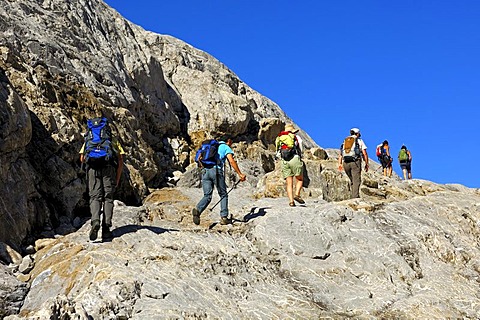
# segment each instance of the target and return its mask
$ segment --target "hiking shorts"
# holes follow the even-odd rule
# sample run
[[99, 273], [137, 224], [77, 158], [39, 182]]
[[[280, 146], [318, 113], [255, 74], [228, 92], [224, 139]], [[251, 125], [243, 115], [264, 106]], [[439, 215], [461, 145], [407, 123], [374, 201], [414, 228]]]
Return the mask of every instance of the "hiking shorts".
[[298, 155], [295, 155], [292, 159], [288, 161], [282, 160], [282, 175], [284, 179], [291, 176], [302, 176], [303, 174], [303, 163], [301, 159]]
[[383, 156], [378, 158], [383, 168], [391, 167], [392, 158], [388, 156]]
[[409, 173], [411, 170], [411, 161], [408, 161], [404, 162], [400, 162], [400, 166], [402, 170], [407, 170]]

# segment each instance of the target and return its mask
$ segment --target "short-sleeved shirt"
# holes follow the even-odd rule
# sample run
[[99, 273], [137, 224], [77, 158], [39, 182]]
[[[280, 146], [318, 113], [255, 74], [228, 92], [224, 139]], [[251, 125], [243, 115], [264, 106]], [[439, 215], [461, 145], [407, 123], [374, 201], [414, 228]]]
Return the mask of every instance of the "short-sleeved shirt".
[[234, 153], [232, 149], [223, 141], [221, 141], [219, 142], [218, 153], [220, 161], [220, 163], [219, 167], [223, 168], [224, 165], [227, 158], [227, 155], [230, 154], [234, 155]]
[[[357, 139], [355, 140], [357, 140], [360, 153], [360, 159], [362, 159], [363, 150], [366, 150], [367, 148], [366, 144], [364, 142], [361, 138], [359, 138], [355, 135], [354, 135], [349, 136]], [[343, 144], [342, 143], [340, 150], [340, 152], [342, 155], [343, 156], [342, 152], [343, 146]]]
[[[117, 154], [121, 154], [121, 155], [125, 154], [125, 152], [123, 148], [120, 143], [119, 143], [117, 139], [113, 139], [112, 142], [112, 146], [114, 150]], [[79, 152], [79, 154], [84, 154], [85, 150], [85, 148], [86, 144], [84, 143], [81, 148]]]
[[[366, 144], [364, 142], [361, 138], [357, 138], [357, 140], [359, 144], [360, 151], [366, 150], [367, 148]], [[355, 137], [356, 137], [356, 135], [352, 136]]]

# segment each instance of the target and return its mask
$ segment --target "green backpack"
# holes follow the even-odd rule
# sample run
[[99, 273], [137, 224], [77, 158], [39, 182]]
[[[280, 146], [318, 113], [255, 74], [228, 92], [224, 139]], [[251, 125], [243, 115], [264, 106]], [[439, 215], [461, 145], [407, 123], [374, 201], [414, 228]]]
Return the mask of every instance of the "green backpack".
[[399, 153], [398, 158], [400, 162], [407, 162], [408, 160], [408, 154], [406, 149], [401, 149]]
[[285, 131], [281, 131], [278, 135], [275, 142], [276, 144], [277, 150], [279, 150], [281, 155], [282, 159], [286, 161], [290, 161], [297, 153], [297, 150], [295, 144], [296, 138], [295, 134]]

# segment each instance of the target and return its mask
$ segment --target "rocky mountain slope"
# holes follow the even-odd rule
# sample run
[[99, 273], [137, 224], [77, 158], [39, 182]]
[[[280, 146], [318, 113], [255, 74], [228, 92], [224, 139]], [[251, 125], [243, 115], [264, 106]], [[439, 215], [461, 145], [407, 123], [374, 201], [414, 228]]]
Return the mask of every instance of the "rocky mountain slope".
[[[10, 194], [1, 200], [0, 239], [18, 247], [26, 235], [37, 229], [45, 227], [57, 228], [63, 215], [71, 219], [89, 213], [82, 198], [84, 180], [78, 160], [78, 154], [86, 127], [86, 119], [101, 111], [113, 121], [114, 130], [127, 151], [125, 176], [117, 196], [127, 204], [140, 204], [151, 188], [166, 186], [176, 181], [179, 175], [187, 171], [195, 149], [203, 139], [227, 133], [241, 143], [239, 157], [250, 157], [250, 171], [258, 177], [273, 169], [272, 153], [267, 150], [272, 138], [289, 119], [277, 105], [250, 88], [225, 66], [211, 56], [171, 37], [151, 33], [125, 20], [115, 11], [99, 0], [62, 1], [58, 0], [28, 1], [3, 1], [0, 11], [0, 139], [0, 195]], [[316, 144], [304, 133], [307, 148]]]
[[[336, 169], [336, 151], [319, 148], [304, 131], [306, 171], [305, 206], [289, 207], [272, 144], [276, 135], [290, 119], [275, 103], [255, 92], [217, 59], [174, 38], [148, 32], [128, 22], [101, 1], [5, 0], [0, 7], [0, 292], [0, 316], [9, 319], [311, 319], [327, 318], [430, 319], [457, 318], [476, 319], [480, 313], [479, 270], [480, 191], [457, 185], [440, 185], [420, 180], [405, 181], [381, 176], [375, 162], [363, 177], [360, 199], [348, 200], [349, 180]], [[88, 242], [89, 216], [84, 194], [86, 182], [77, 159], [87, 118], [101, 111], [113, 120], [114, 128], [127, 152], [125, 170], [114, 211], [113, 241]], [[228, 226], [218, 225], [218, 208], [204, 213], [200, 227], [191, 223], [190, 209], [201, 197], [198, 172], [191, 160], [200, 140], [226, 133], [235, 137], [235, 154], [248, 179], [231, 192], [230, 205], [236, 223]], [[230, 187], [234, 181], [234, 173], [227, 171]]]
[[76, 232], [50, 239], [37, 239], [35, 251], [28, 260], [32, 269], [19, 275], [17, 281], [28, 282], [29, 289], [19, 313], [6, 319], [135, 319], [317, 319], [321, 318], [426, 319], [476, 319], [480, 313], [478, 290], [480, 254], [479, 248], [480, 192], [457, 185], [438, 185], [427, 181], [415, 180], [403, 182], [396, 179], [379, 179], [378, 191], [388, 194], [388, 200], [364, 195], [363, 199], [330, 202], [317, 198], [306, 198], [306, 205], [289, 208], [285, 197], [253, 199], [249, 187], [241, 186], [231, 193], [230, 201], [235, 222], [228, 226], [218, 225], [218, 210], [206, 211], [199, 227], [191, 222], [190, 209], [202, 195], [200, 189], [178, 188], [165, 188], [152, 193], [141, 207], [129, 207], [117, 201], [115, 208], [114, 239], [110, 242], [88, 242], [89, 225], [85, 224]]

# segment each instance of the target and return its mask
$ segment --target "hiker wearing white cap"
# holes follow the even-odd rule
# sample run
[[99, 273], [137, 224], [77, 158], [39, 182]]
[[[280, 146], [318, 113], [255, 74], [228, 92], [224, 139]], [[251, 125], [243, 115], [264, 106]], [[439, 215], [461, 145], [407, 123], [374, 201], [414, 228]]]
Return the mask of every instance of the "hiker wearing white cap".
[[359, 128], [352, 128], [350, 131], [350, 136], [346, 137], [342, 145], [341, 145], [338, 163], [339, 171], [344, 170], [350, 180], [351, 194], [351, 198], [360, 198], [359, 192], [361, 181], [361, 175], [362, 157], [365, 162], [365, 171], [368, 172], [369, 165], [368, 162], [367, 146], [360, 137], [361, 136]]
[[[303, 205], [306, 202], [301, 198], [300, 193], [303, 187], [303, 162], [301, 158], [302, 147], [301, 140], [296, 134], [299, 131], [291, 124], [287, 124], [282, 132], [279, 133], [275, 141], [277, 153], [282, 159], [282, 175], [286, 182], [286, 188], [290, 206], [295, 207], [295, 201]], [[295, 186], [295, 193], [293, 188], [294, 182], [294, 176], [296, 181]]]

